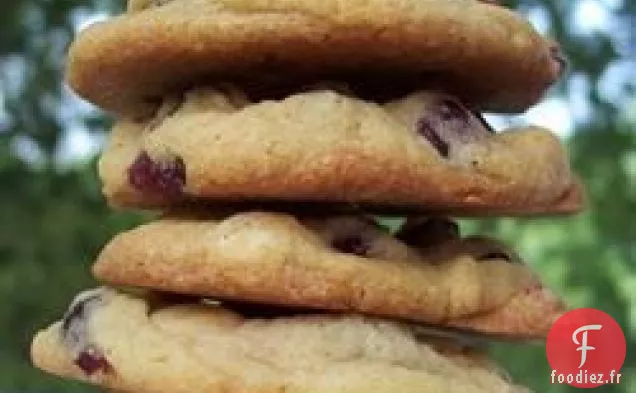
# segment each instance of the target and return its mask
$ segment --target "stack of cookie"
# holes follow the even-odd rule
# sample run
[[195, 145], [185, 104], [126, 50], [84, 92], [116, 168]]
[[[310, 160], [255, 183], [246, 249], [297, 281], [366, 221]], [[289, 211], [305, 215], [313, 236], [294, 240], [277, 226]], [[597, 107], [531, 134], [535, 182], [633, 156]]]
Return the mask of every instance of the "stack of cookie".
[[[118, 117], [99, 169], [107, 200], [112, 207], [161, 211], [161, 218], [115, 237], [101, 252], [92, 272], [106, 286], [78, 295], [61, 321], [36, 335], [31, 351], [35, 365], [48, 372], [128, 393], [257, 392], [299, 393], [522, 392], [486, 356], [481, 345], [495, 339], [541, 340], [566, 306], [512, 250], [498, 241], [482, 236], [463, 236], [451, 217], [565, 215], [582, 210], [584, 193], [557, 138], [546, 129], [530, 127], [494, 132], [479, 111], [520, 112], [537, 102], [563, 71], [564, 63], [557, 44], [542, 38], [518, 15], [491, 1], [457, 0], [130, 0], [127, 13], [82, 31], [69, 52], [68, 82], [81, 96]], [[377, 216], [400, 216], [405, 222], [394, 232], [383, 227]]]

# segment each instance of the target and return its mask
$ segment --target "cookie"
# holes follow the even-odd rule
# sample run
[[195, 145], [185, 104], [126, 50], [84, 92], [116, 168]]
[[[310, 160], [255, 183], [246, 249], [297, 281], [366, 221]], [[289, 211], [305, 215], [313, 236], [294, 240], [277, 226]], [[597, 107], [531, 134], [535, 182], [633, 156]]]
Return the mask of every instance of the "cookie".
[[84, 381], [109, 389], [126, 392], [161, 393], [218, 393], [224, 392], [249, 393], [365, 393], [424, 392], [456, 393], [528, 392], [525, 388], [511, 384], [493, 364], [482, 356], [444, 354], [407, 326], [391, 321], [348, 315], [312, 315], [266, 318], [247, 318], [218, 304], [199, 302], [159, 303], [104, 287], [81, 295], [73, 303], [63, 319], [37, 334], [31, 348], [33, 363], [45, 371], [65, 377]]
[[260, 90], [292, 89], [300, 84], [326, 79], [350, 81], [371, 99], [380, 100], [398, 96], [420, 89], [442, 87], [483, 109], [502, 112], [519, 112], [538, 102], [563, 71], [563, 60], [555, 43], [540, 36], [530, 24], [512, 11], [500, 6], [474, 0], [360, 0], [344, 2], [337, 0], [174, 0], [170, 1], [132, 1], [129, 13], [93, 25], [81, 32], [70, 48], [66, 79], [69, 85], [83, 98], [117, 115], [138, 117], [150, 115], [164, 96], [204, 82], [232, 82]]
[[95, 278], [111, 285], [141, 287], [177, 293], [337, 312], [351, 312], [413, 321], [522, 340], [544, 338], [553, 322], [565, 311], [562, 303], [516, 255], [500, 243], [481, 237], [450, 237], [428, 221], [395, 237], [369, 219], [350, 216], [302, 219], [281, 213], [242, 212], [222, 218], [199, 214], [168, 216], [118, 235], [105, 246], [92, 268]]
[[355, 205], [374, 210], [389, 210], [407, 213], [445, 209], [464, 214], [568, 214], [580, 211], [583, 205], [582, 190], [569, 168], [568, 158], [559, 140], [549, 130], [533, 127], [494, 132], [483, 119], [452, 96], [431, 92], [419, 92], [382, 105], [362, 100], [344, 92], [346, 86], [336, 89], [320, 86], [284, 99], [250, 102], [242, 92], [231, 87], [193, 89], [182, 98], [168, 98], [154, 118], [142, 122], [121, 121], [115, 127], [99, 165], [104, 193], [112, 207], [159, 209], [195, 201], [222, 203], [235, 201], [272, 203], [283, 202], [318, 204], [324, 209]]

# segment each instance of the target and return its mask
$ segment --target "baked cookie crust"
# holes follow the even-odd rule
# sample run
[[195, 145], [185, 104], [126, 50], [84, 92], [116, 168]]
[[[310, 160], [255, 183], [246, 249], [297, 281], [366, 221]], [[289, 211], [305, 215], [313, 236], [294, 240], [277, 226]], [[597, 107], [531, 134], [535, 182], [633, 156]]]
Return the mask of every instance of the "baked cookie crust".
[[313, 204], [322, 209], [360, 206], [369, 210], [392, 210], [407, 213], [438, 210], [465, 215], [499, 214], [504, 215], [573, 214], [583, 208], [582, 189], [569, 167], [567, 154], [557, 137], [547, 129], [532, 127], [511, 129], [496, 133], [477, 115], [451, 96], [429, 92], [418, 92], [383, 105], [362, 100], [346, 93], [320, 87], [279, 100], [252, 102], [240, 91], [231, 87], [193, 89], [182, 98], [167, 98], [155, 117], [144, 122], [119, 121], [98, 166], [104, 193], [112, 207], [159, 209], [195, 201], [213, 203], [288, 202]]
[[566, 311], [562, 302], [551, 290], [543, 287], [537, 275], [504, 245], [489, 239], [474, 237], [463, 239], [447, 236], [444, 229], [425, 224], [402, 235], [409, 243], [400, 240], [371, 221], [349, 216], [303, 219], [280, 213], [247, 212], [216, 218], [203, 214], [168, 216], [116, 236], [102, 251], [93, 267], [94, 277], [110, 285], [139, 287], [184, 294], [337, 312], [352, 312], [442, 326], [520, 340], [544, 338], [555, 320]]
[[366, 393], [423, 392], [457, 393], [528, 392], [525, 388], [510, 383], [490, 361], [479, 353], [448, 353], [429, 343], [408, 327], [396, 322], [350, 315], [314, 315], [274, 318], [248, 318], [217, 305], [191, 302], [178, 304], [162, 303], [103, 287], [79, 296], [63, 319], [37, 334], [33, 342], [31, 351], [34, 364], [47, 372], [92, 383], [110, 389], [128, 392], [159, 393], [219, 393], [223, 392], [244, 393]]
[[117, 115], [138, 117], [151, 115], [163, 97], [206, 81], [276, 86], [292, 80], [295, 84], [332, 78], [356, 82], [372, 96], [393, 91], [403, 94], [424, 88], [443, 88], [479, 108], [502, 112], [519, 112], [538, 102], [550, 85], [558, 79], [563, 70], [563, 60], [555, 43], [540, 36], [527, 21], [506, 8], [475, 0], [357, 0], [344, 2], [337, 0], [272, 0], [254, 1], [232, 0], [174, 0], [170, 1], [132, 1], [129, 13], [93, 25], [81, 32], [70, 48], [66, 79], [71, 87], [83, 98]]

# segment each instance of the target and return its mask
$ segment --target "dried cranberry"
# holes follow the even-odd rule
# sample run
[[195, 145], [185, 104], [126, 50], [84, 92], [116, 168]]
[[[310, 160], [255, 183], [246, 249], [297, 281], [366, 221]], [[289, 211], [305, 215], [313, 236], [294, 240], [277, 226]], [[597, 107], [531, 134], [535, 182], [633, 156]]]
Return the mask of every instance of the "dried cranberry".
[[88, 351], [84, 351], [80, 352], [74, 363], [85, 372], [89, 376], [99, 371], [106, 373], [112, 370], [112, 367], [105, 357], [99, 354], [92, 350]]
[[339, 251], [344, 253], [356, 255], [365, 257], [370, 248], [368, 243], [363, 240], [360, 236], [356, 235], [351, 235], [349, 236], [335, 238], [332, 242], [332, 246]]
[[148, 194], [156, 195], [173, 199], [183, 196], [183, 188], [186, 182], [186, 173], [184, 161], [178, 156], [168, 160], [153, 160], [144, 150], [137, 158], [128, 171], [128, 176], [129, 182], [135, 189]]
[[447, 241], [457, 239], [460, 237], [459, 227], [456, 223], [449, 219], [441, 217], [434, 217], [417, 220], [413, 218], [400, 228], [396, 235], [398, 239], [408, 244], [416, 247], [425, 248], [441, 244]]

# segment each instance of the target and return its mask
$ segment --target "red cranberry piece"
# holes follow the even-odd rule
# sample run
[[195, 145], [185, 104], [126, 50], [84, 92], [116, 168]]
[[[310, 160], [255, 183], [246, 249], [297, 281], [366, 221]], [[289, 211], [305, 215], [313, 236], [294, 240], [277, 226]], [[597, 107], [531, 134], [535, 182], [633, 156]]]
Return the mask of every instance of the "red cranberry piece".
[[458, 239], [460, 235], [459, 227], [456, 223], [449, 219], [441, 217], [434, 217], [422, 219], [411, 219], [399, 229], [396, 235], [398, 239], [406, 243], [415, 247], [426, 248], [444, 243], [450, 240]]
[[351, 235], [349, 236], [341, 237], [337, 238], [332, 241], [332, 247], [343, 253], [351, 254], [360, 256], [365, 257], [370, 247], [368, 243], [363, 240], [360, 236], [356, 235]]
[[74, 363], [83, 370], [86, 375], [92, 375], [99, 371], [106, 373], [112, 370], [112, 367], [105, 357], [99, 354], [92, 350], [80, 352]]
[[186, 182], [186, 174], [185, 165], [183, 161], [180, 157], [176, 157], [169, 160], [153, 160], [144, 150], [137, 158], [128, 171], [129, 183], [136, 189], [147, 194], [156, 195], [173, 199], [183, 196], [183, 188]]

